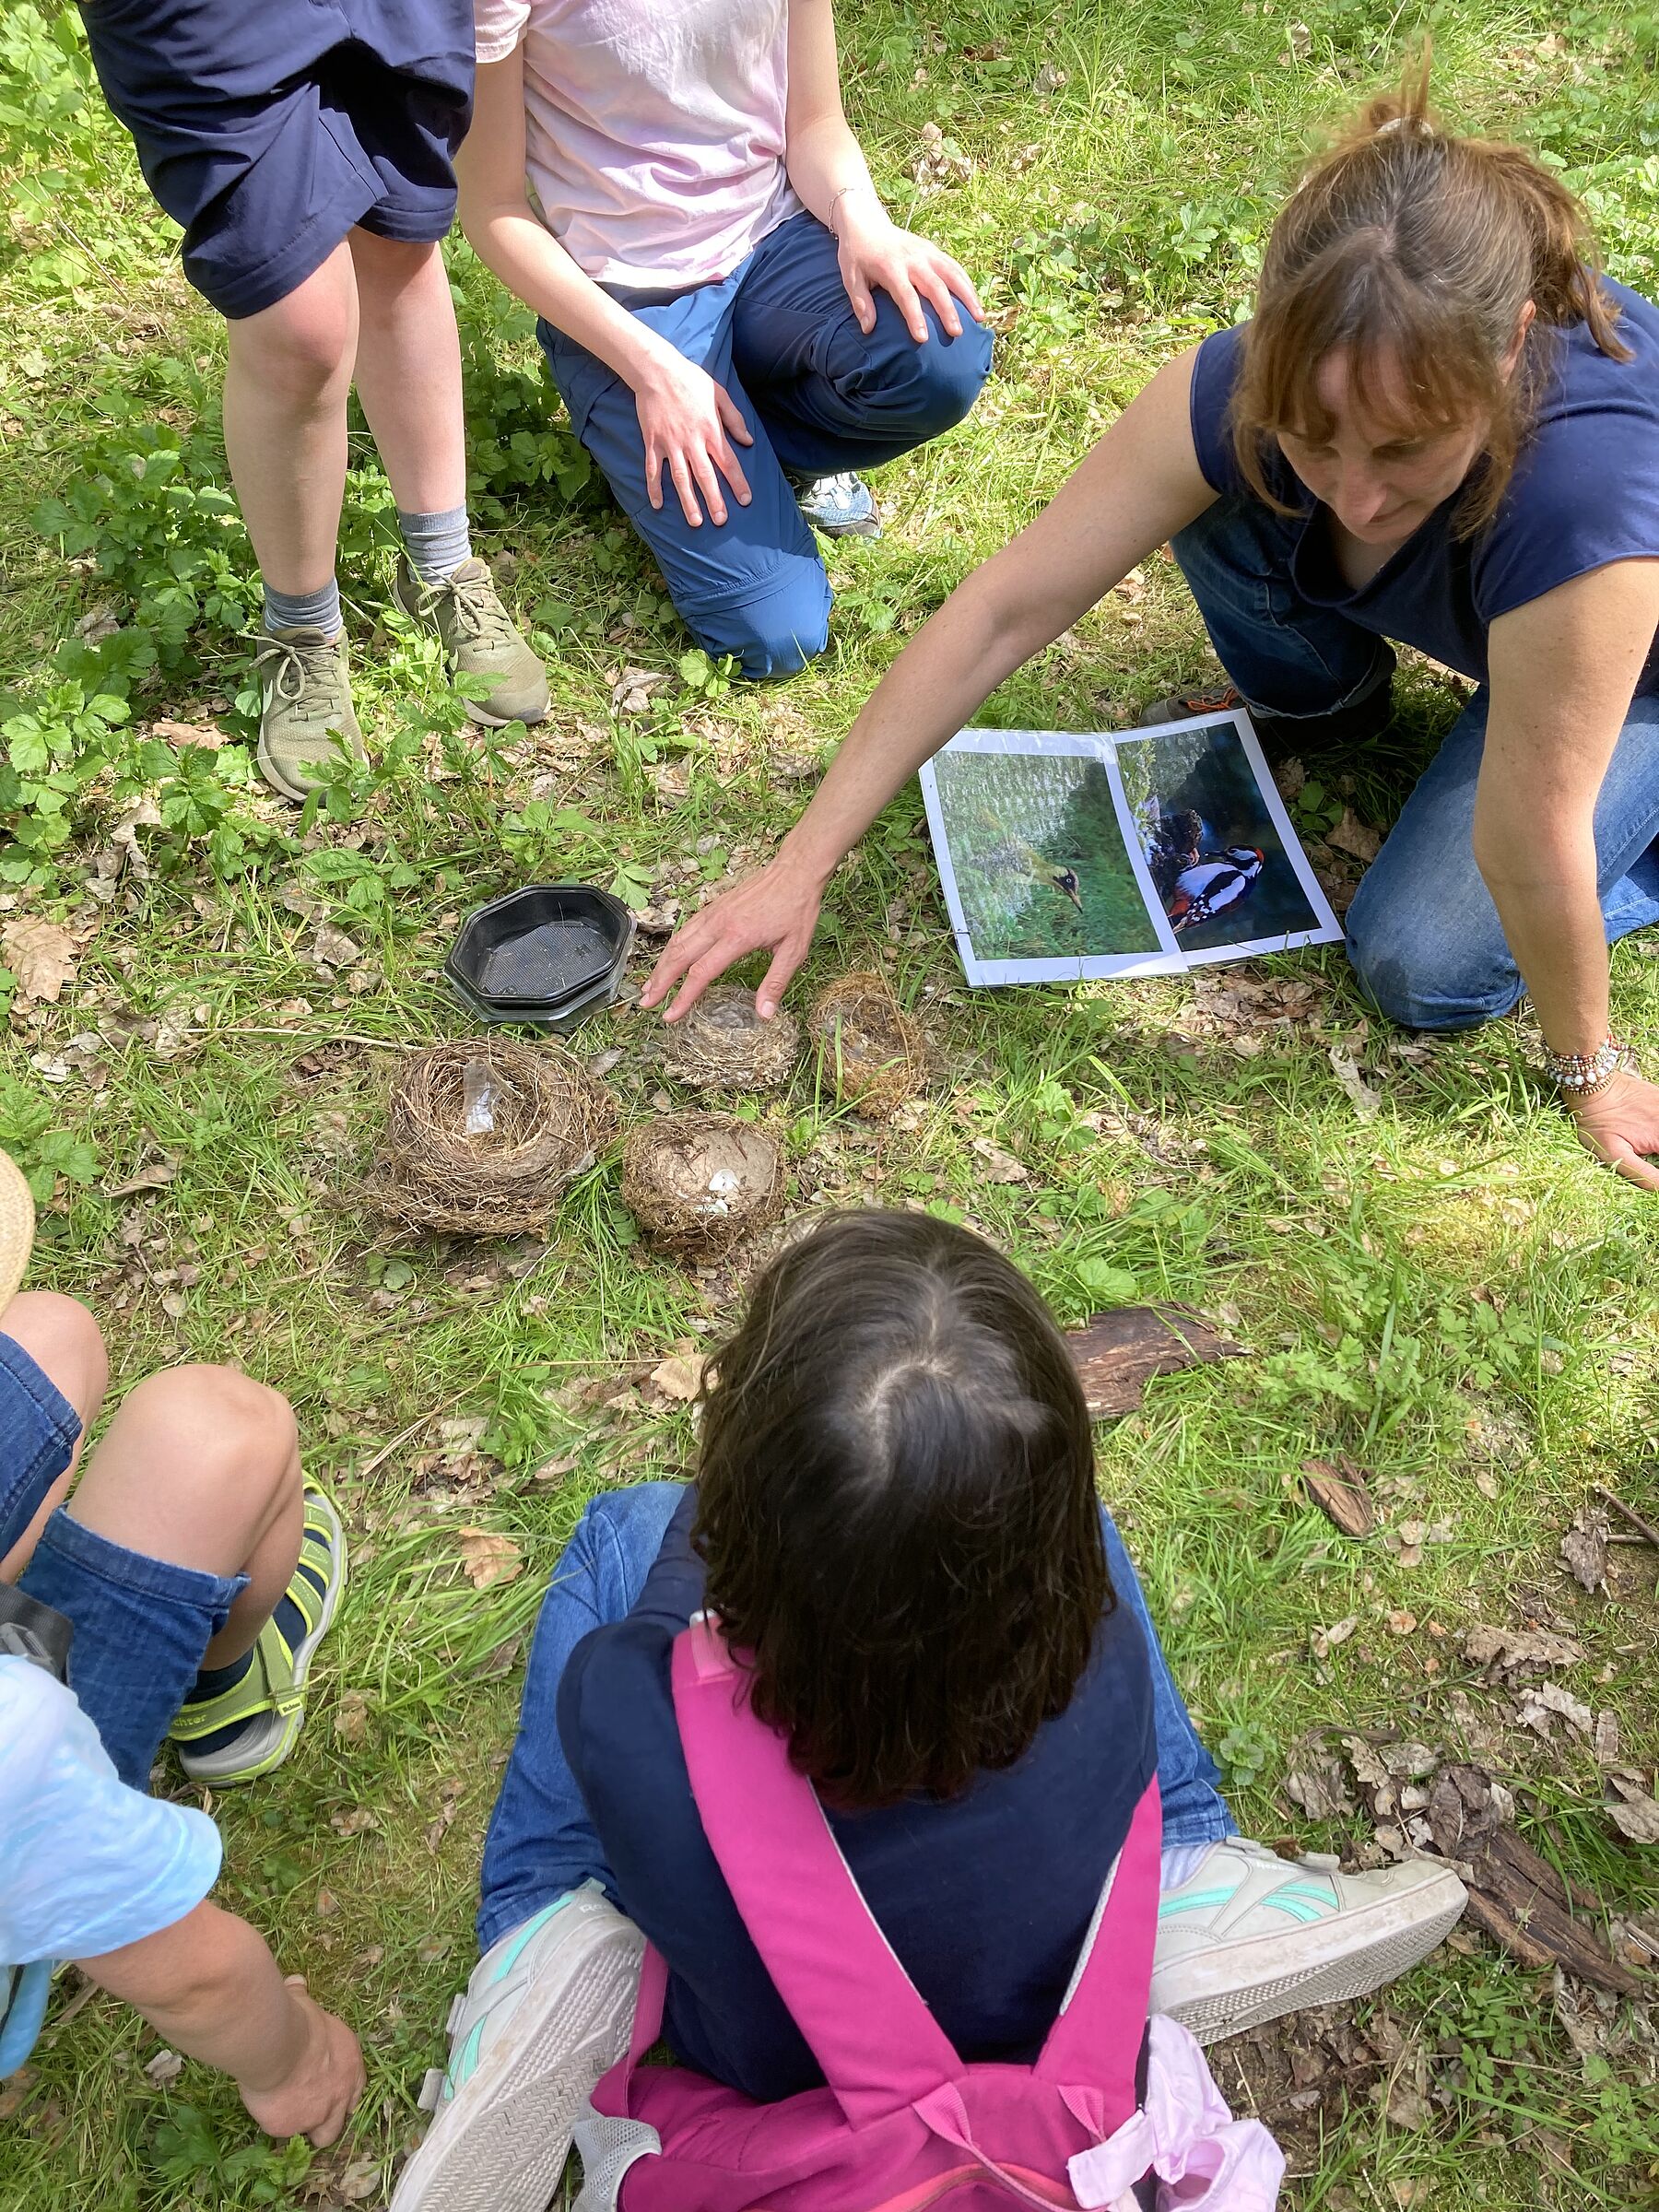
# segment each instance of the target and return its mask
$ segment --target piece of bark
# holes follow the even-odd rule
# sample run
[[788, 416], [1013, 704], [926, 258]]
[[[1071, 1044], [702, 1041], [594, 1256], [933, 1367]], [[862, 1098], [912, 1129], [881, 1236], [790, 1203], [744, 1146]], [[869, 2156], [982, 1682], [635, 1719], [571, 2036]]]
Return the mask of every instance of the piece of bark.
[[1155, 1376], [1243, 1355], [1243, 1347], [1228, 1342], [1209, 1324], [1183, 1305], [1164, 1304], [1117, 1309], [1095, 1315], [1080, 1328], [1067, 1332], [1066, 1339], [1092, 1420], [1099, 1421], [1129, 1413], [1140, 1406], [1146, 1382]]
[[1369, 1489], [1367, 1474], [1355, 1461], [1346, 1455], [1336, 1460], [1311, 1459], [1302, 1464], [1302, 1474], [1313, 1500], [1340, 1532], [1352, 1538], [1371, 1535], [1377, 1525], [1375, 1507]]
[[1559, 1966], [1566, 1973], [1621, 1994], [1639, 1994], [1645, 1983], [1613, 1959], [1601, 1940], [1572, 1916], [1571, 1906], [1599, 1912], [1599, 1901], [1577, 1884], [1566, 1885], [1554, 1867], [1502, 1821], [1495, 1804], [1489, 1777], [1478, 1768], [1449, 1765], [1438, 1775], [1428, 1809], [1429, 1827], [1442, 1855], [1466, 1864], [1470, 1870], [1468, 1917], [1530, 1970]]

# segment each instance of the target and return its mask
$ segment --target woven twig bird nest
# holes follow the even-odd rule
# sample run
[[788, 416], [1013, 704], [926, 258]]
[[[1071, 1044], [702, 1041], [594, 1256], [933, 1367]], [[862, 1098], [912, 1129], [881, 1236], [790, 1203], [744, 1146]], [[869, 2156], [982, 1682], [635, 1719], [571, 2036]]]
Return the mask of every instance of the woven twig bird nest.
[[716, 1258], [778, 1217], [785, 1194], [782, 1153], [777, 1140], [757, 1126], [719, 1114], [687, 1112], [641, 1124], [629, 1134], [623, 1153], [620, 1195], [652, 1241], [685, 1258]]
[[[562, 1188], [589, 1167], [616, 1127], [616, 1104], [574, 1058], [559, 1047], [490, 1038], [438, 1044], [412, 1055], [391, 1086], [382, 1151], [370, 1179], [369, 1194], [386, 1214], [408, 1224], [470, 1237], [515, 1234], [545, 1228]], [[477, 1125], [467, 1133], [469, 1105]]]
[[719, 985], [704, 993], [688, 1013], [669, 1029], [664, 1049], [664, 1065], [670, 1077], [700, 1089], [762, 1090], [775, 1088], [786, 1081], [801, 1052], [801, 1029], [793, 1016], [782, 1011], [767, 1021], [757, 1014], [753, 991], [735, 985]]
[[869, 1118], [881, 1118], [918, 1093], [929, 1077], [933, 1058], [924, 1031], [899, 1004], [886, 980], [874, 972], [854, 972], [826, 988], [814, 1002], [807, 1017], [808, 1033], [820, 1053], [824, 1073], [841, 1099]]

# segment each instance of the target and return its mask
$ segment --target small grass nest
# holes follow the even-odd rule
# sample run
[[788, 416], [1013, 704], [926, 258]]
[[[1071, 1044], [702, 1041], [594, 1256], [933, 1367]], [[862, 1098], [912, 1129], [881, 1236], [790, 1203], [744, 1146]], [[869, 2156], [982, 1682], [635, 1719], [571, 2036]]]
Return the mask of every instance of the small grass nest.
[[[391, 1086], [382, 1147], [370, 1182], [371, 1196], [385, 1214], [413, 1226], [475, 1237], [518, 1234], [546, 1228], [562, 1187], [588, 1169], [617, 1124], [615, 1103], [572, 1056], [559, 1047], [491, 1038], [441, 1043], [412, 1054]], [[488, 1070], [493, 1126], [473, 1135], [465, 1133], [468, 1064]]]
[[841, 1099], [869, 1118], [882, 1118], [923, 1089], [931, 1072], [932, 1056], [923, 1030], [899, 1004], [886, 980], [873, 972], [854, 972], [826, 988], [814, 1002], [806, 1018], [809, 1036], [821, 1053], [823, 1069]]
[[658, 1118], [631, 1130], [623, 1148], [621, 1197], [651, 1241], [686, 1259], [716, 1258], [777, 1218], [784, 1197], [784, 1173], [781, 1145], [763, 1130], [723, 1114], [689, 1112]]
[[758, 1016], [753, 991], [735, 985], [718, 985], [704, 994], [688, 1014], [669, 1030], [664, 1050], [664, 1068], [676, 1079], [694, 1088], [757, 1091], [775, 1088], [786, 1081], [801, 1052], [801, 1029], [793, 1016], [782, 1011], [767, 1021]]

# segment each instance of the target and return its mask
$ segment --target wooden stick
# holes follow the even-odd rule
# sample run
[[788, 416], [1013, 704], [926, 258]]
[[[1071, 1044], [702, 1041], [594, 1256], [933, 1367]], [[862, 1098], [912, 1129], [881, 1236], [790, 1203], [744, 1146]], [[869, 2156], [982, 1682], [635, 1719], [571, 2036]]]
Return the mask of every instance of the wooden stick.
[[1598, 1485], [1592, 1485], [1593, 1492], [1607, 1505], [1625, 1517], [1650, 1545], [1659, 1549], [1659, 1528], [1645, 1519], [1616, 1495]]

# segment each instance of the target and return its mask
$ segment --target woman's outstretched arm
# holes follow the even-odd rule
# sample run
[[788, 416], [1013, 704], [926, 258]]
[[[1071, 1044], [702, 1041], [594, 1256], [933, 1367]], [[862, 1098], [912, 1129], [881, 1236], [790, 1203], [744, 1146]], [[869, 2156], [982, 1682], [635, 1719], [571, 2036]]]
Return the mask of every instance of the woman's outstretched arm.
[[959, 730], [999, 682], [1053, 640], [1146, 557], [1210, 506], [1216, 496], [1199, 470], [1188, 414], [1193, 354], [1167, 363], [1100, 440], [1045, 510], [1004, 549], [969, 576], [903, 651], [870, 698], [835, 757], [816, 796], [765, 869], [701, 909], [666, 946], [641, 996], [654, 1006], [681, 986], [666, 1018], [675, 1020], [735, 960], [762, 947], [773, 957], [756, 997], [760, 1015], [770, 1017], [810, 946], [825, 886], [835, 866], [901, 787]]

